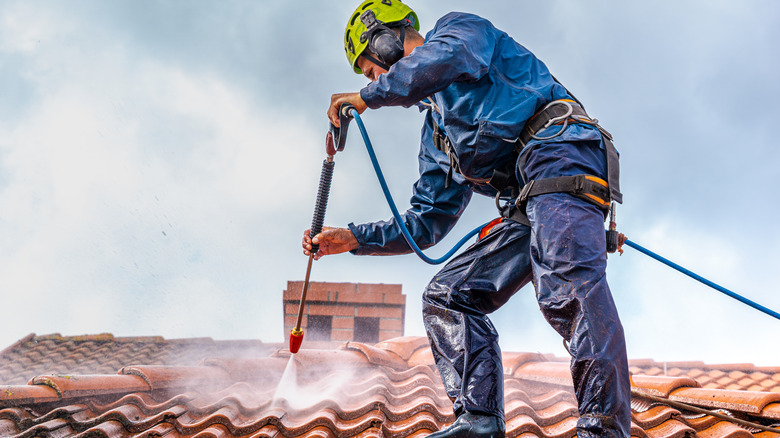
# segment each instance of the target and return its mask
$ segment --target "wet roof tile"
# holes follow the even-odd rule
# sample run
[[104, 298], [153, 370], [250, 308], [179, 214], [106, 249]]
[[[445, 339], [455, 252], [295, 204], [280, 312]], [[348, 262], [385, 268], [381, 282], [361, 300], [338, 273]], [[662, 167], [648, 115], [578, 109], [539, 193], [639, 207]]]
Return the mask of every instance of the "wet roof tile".
[[[255, 342], [260, 349], [248, 355], [238, 349], [213, 349], [211, 356], [188, 353], [186, 363], [146, 363], [135, 356], [110, 372], [85, 374], [27, 373], [25, 381], [0, 387], [0, 436], [85, 436], [128, 437], [132, 436], [209, 437], [422, 437], [454, 420], [449, 400], [435, 370], [426, 338], [407, 337], [387, 341], [373, 346], [350, 342], [335, 350], [303, 350], [291, 357], [287, 351]], [[507, 436], [536, 437], [573, 437], [578, 414], [566, 359], [532, 353], [509, 353], [504, 354]], [[716, 371], [731, 384], [775, 387], [777, 373], [768, 369], [751, 369], [744, 364], [719, 370], [698, 362], [663, 366], [648, 360], [630, 364], [636, 393], [672, 398], [773, 424], [780, 420], [780, 394], [767, 391], [732, 391], [706, 388], [692, 375], [707, 376]], [[640, 395], [632, 401], [632, 436], [662, 438], [701, 436], [734, 438], [752, 436], [754, 431], [708, 415], [690, 415]], [[10, 349], [18, 360], [47, 360], [44, 351], [29, 343], [34, 339], [49, 343], [56, 358], [70, 350], [76, 367], [97, 360], [90, 355], [122, 351], [110, 344], [117, 339], [107, 335], [92, 337], [32, 337]], [[0, 370], [10, 370], [6, 348], [0, 355]], [[176, 345], [209, 345], [215, 342], [201, 339]], [[148, 356], [152, 358], [147, 340], [142, 340]], [[769, 438], [770, 434], [762, 432], [755, 435]], [[95, 348], [95, 342], [103, 343], [102, 349]], [[159, 337], [152, 343], [165, 344]], [[125, 347], [135, 341], [123, 340]]]
[[673, 391], [682, 387], [700, 387], [699, 383], [690, 378], [656, 376], [634, 375], [632, 378], [632, 386], [635, 386], [639, 392], [659, 397], [667, 397]]
[[70, 398], [132, 392], [147, 391], [151, 389], [150, 385], [143, 379], [136, 376], [126, 375], [115, 375], [48, 375], [36, 376], [29, 381], [30, 385], [44, 385], [54, 389], [59, 398]]
[[630, 371], [635, 374], [658, 376], [673, 376], [688, 377], [694, 379], [703, 387], [717, 389], [748, 390], [756, 391], [760, 386], [760, 391], [780, 392], [780, 367], [756, 367], [751, 364], [706, 364], [697, 361], [685, 362], [675, 362], [659, 363], [646, 360], [630, 361]]
[[232, 357], [264, 357], [279, 348], [278, 344], [267, 344], [254, 340], [224, 341], [215, 341], [209, 338], [176, 339], [170, 340], [155, 336], [145, 337], [115, 337], [109, 334], [78, 336], [62, 336], [58, 334], [39, 336], [31, 334], [0, 352], [0, 384], [25, 384], [31, 376], [45, 374], [112, 374], [124, 366], [137, 364], [152, 365], [196, 365], [205, 358], [225, 356]]
[[679, 388], [671, 393], [669, 397], [672, 400], [706, 407], [726, 409], [735, 411], [753, 413], [759, 413], [769, 404], [775, 402], [780, 402], [780, 394], [767, 392], [758, 392], [697, 388]]

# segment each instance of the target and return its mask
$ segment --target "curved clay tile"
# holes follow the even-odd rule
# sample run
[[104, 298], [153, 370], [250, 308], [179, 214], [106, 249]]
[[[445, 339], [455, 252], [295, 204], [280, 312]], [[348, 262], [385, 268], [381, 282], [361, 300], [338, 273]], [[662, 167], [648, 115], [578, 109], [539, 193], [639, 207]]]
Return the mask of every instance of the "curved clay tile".
[[506, 434], [509, 436], [515, 436], [527, 433], [544, 438], [570, 438], [576, 436], [576, 427], [577, 417], [572, 417], [548, 426], [541, 426], [534, 422], [532, 418], [527, 416], [519, 415], [506, 421]]
[[656, 426], [645, 430], [645, 432], [649, 438], [691, 438], [696, 436], [696, 430], [687, 425], [681, 421], [675, 419], [671, 419]]
[[342, 349], [349, 351], [359, 351], [365, 356], [367, 361], [374, 365], [387, 366], [397, 370], [402, 370], [408, 367], [406, 360], [391, 350], [370, 346], [364, 343], [352, 342], [348, 342], [343, 345]]
[[718, 408], [750, 413], [760, 413], [768, 404], [780, 401], [780, 393], [737, 391], [713, 389], [701, 388], [681, 388], [672, 392], [669, 397], [670, 400], [711, 408]]
[[223, 387], [229, 385], [232, 381], [229, 374], [223, 370], [217, 367], [195, 366], [128, 366], [119, 370], [118, 374], [138, 376], [142, 378], [148, 383], [152, 390], [198, 386], [215, 387]]
[[664, 405], [656, 405], [643, 412], [632, 412], [632, 421], [644, 430], [645, 429], [650, 429], [656, 427], [673, 418], [679, 418], [681, 414], [678, 410], [672, 408]]
[[780, 403], [769, 403], [762, 411], [762, 417], [770, 418], [776, 420], [780, 420]]
[[530, 362], [521, 366], [514, 372], [513, 376], [520, 379], [571, 387], [572, 383], [571, 373], [568, 362]]
[[504, 374], [513, 375], [517, 368], [529, 362], [535, 362], [548, 361], [548, 358], [539, 353], [510, 353], [502, 353], [502, 362], [504, 370]]
[[420, 366], [418, 365], [427, 366], [435, 366], [435, 362], [430, 348], [420, 348], [415, 351], [410, 357], [407, 362], [410, 367]]
[[697, 436], [703, 438], [754, 438], [753, 434], [745, 429], [729, 422], [723, 421], [718, 422], [697, 432]]
[[33, 385], [13, 385], [11, 386], [0, 386], [0, 403], [4, 406], [13, 406], [24, 405], [34, 403], [46, 403], [60, 400], [60, 398], [55, 389], [47, 386]]
[[53, 388], [61, 398], [73, 398], [78, 397], [93, 396], [142, 391], [147, 391], [151, 389], [149, 384], [141, 378], [137, 376], [112, 374], [114, 375], [69, 375], [65, 376], [57, 375], [49, 375], [37, 376], [30, 380], [31, 385], [44, 385]]
[[405, 337], [400, 337], [385, 341], [380, 342], [376, 344], [377, 348], [385, 349], [394, 353], [406, 361], [408, 361], [418, 349], [429, 349], [429, 342], [426, 337], [416, 336], [407, 336]]
[[650, 376], [640, 375], [633, 375], [631, 378], [633, 386], [638, 392], [659, 397], [667, 397], [673, 390], [683, 387], [700, 387], [699, 383], [691, 378], [683, 377]]

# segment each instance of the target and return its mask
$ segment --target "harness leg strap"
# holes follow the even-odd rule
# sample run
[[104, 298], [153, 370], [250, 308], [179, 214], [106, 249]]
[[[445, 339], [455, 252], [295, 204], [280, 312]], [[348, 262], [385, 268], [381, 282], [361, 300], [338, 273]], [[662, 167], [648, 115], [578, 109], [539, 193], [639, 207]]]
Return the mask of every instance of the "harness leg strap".
[[597, 206], [606, 212], [609, 208], [610, 204], [610, 190], [607, 182], [600, 178], [592, 175], [580, 174], [580, 175], [556, 177], [529, 181], [523, 188], [516, 201], [516, 206], [524, 208], [528, 198], [542, 194], [555, 193], [567, 193], [585, 200]]

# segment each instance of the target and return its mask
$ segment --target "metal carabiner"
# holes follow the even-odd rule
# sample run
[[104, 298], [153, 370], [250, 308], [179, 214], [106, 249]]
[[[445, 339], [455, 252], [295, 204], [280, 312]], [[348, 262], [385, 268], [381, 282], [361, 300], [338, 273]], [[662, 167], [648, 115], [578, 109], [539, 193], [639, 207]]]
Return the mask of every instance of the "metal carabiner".
[[556, 104], [561, 104], [567, 106], [567, 112], [560, 116], [549, 119], [547, 122], [538, 132], [540, 132], [561, 121], [564, 121], [561, 129], [553, 135], [545, 137], [540, 137], [533, 133], [531, 134], [531, 138], [540, 141], [552, 139], [562, 134], [568, 126], [568, 119], [572, 116], [574, 109], [570, 102], [563, 100], [556, 100], [547, 104], [542, 111], [543, 111]]

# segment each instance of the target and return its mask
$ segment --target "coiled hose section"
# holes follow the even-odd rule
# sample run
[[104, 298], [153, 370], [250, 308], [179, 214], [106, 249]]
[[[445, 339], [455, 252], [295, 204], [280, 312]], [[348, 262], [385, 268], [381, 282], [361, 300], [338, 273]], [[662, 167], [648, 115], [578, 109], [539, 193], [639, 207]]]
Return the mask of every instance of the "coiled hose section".
[[487, 223], [483, 224], [469, 232], [444, 255], [435, 259], [429, 257], [425, 255], [413, 239], [406, 225], [399, 212], [390, 192], [384, 177], [369, 137], [359, 114], [354, 108], [349, 108], [345, 111], [354, 118], [357, 124], [384, 195], [391, 210], [394, 218], [405, 240], [412, 250], [424, 261], [429, 264], [435, 265], [440, 264], [446, 261], [469, 240], [481, 231], [481, 230]]
[[[313, 217], [309, 235], [311, 239], [322, 231], [332, 179], [335, 163], [330, 155], [323, 163]], [[312, 243], [311, 253], [316, 254], [320, 245]]]

